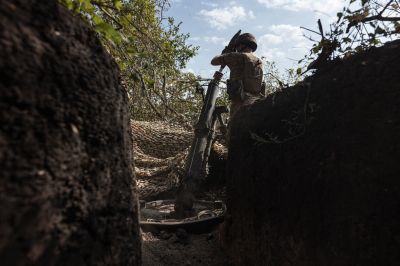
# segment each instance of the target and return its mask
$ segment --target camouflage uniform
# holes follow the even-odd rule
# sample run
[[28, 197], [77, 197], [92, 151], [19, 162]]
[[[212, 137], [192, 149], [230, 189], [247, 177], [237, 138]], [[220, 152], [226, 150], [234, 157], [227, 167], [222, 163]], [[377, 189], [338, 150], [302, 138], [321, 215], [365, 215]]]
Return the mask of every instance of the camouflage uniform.
[[[230, 122], [242, 105], [248, 105], [254, 103], [258, 99], [262, 97], [262, 90], [261, 92], [263, 75], [262, 61], [251, 52], [242, 53], [240, 52], [233, 52], [231, 53], [227, 53], [213, 58], [212, 63], [214, 65], [227, 65], [230, 70], [230, 81], [240, 80], [243, 85], [243, 92], [240, 99], [231, 99], [230, 114]], [[229, 139], [230, 128], [230, 124], [229, 122], [228, 127], [227, 139]]]

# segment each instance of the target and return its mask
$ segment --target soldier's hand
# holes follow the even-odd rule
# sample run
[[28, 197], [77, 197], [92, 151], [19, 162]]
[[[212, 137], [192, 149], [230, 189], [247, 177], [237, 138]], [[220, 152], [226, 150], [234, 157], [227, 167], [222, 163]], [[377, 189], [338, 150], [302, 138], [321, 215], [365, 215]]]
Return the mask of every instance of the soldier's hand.
[[221, 80], [222, 76], [223, 78], [223, 73], [218, 71], [215, 72], [213, 77], [215, 78], [213, 79], [219, 80], [217, 81]]
[[224, 54], [233, 52], [233, 50], [227, 46], [223, 49], [223, 50], [221, 54]]

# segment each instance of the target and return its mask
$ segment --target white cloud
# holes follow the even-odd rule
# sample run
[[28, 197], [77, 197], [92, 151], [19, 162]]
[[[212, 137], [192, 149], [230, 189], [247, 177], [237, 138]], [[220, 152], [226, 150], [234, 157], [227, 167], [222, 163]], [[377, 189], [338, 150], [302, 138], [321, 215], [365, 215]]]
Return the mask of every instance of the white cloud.
[[286, 24], [280, 24], [278, 25], [271, 25], [271, 26], [267, 28], [275, 35], [279, 36], [287, 41], [289, 40], [292, 41], [300, 41], [304, 39], [302, 32], [299, 26], [295, 26]]
[[207, 46], [200, 46], [199, 50], [197, 50], [201, 53], [202, 52], [209, 52], [210, 50], [211, 49]]
[[306, 52], [310, 49], [311, 45], [309, 41], [302, 35], [302, 31], [299, 26], [290, 25], [286, 24], [279, 24], [277, 25], [272, 25], [267, 28], [268, 29], [267, 33], [259, 37], [259, 49], [258, 53], [262, 56], [266, 58], [266, 60], [277, 62], [288, 62], [292, 59], [298, 60], [302, 58]]
[[285, 52], [278, 48], [267, 48], [262, 50], [261, 55], [263, 57], [268, 61], [274, 61], [284, 59], [286, 54], [285, 53]]
[[255, 17], [255, 16], [252, 10], [251, 9], [248, 13], [248, 15], [250, 19], [254, 19]]
[[206, 21], [213, 27], [219, 30], [222, 30], [234, 25], [239, 22], [247, 19], [251, 19], [255, 17], [252, 11], [246, 11], [245, 7], [239, 6], [230, 6], [232, 7], [216, 8], [209, 10], [202, 9], [199, 14], [203, 16]]
[[256, 0], [268, 8], [272, 8], [283, 9], [293, 11], [317, 11], [331, 14], [336, 12], [345, 5], [345, 0]]
[[228, 40], [227, 40], [224, 38], [216, 36], [206, 36], [198, 37], [190, 36], [188, 40], [189, 42], [194, 44], [197, 45], [202, 42], [205, 42], [209, 44], [226, 45], [228, 44]]
[[227, 43], [227, 41], [223, 38], [215, 36], [207, 36], [203, 37], [203, 40], [208, 43], [219, 44], [226, 45]]
[[266, 34], [262, 36], [261, 36], [258, 41], [260, 43], [264, 43], [268, 45], [276, 45], [282, 43], [283, 41], [282, 37], [277, 35], [271, 34]]
[[213, 7], [214, 8], [218, 6], [219, 5], [215, 3], [202, 1], [201, 4], [206, 6]]

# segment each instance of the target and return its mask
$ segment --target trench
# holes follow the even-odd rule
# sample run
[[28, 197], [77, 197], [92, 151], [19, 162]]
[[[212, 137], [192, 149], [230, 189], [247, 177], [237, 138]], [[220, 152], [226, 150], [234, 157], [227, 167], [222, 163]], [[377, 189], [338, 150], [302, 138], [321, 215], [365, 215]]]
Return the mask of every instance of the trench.
[[[151, 147], [146, 150], [143, 145], [131, 142], [130, 130], [140, 141], [139, 133], [129, 119], [126, 90], [121, 85], [118, 67], [103, 47], [98, 37], [86, 24], [53, 1], [39, 4], [33, 0], [3, 0], [0, 6], [0, 21], [7, 27], [0, 27], [0, 165], [2, 176], [0, 180], [0, 260], [5, 265], [138, 265], [236, 265], [367, 265], [399, 265], [400, 230], [399, 226], [400, 174], [400, 118], [399, 114], [400, 98], [400, 44], [398, 40], [360, 52], [348, 58], [332, 61], [303, 82], [280, 91], [242, 110], [232, 123], [232, 141], [228, 160], [219, 147], [214, 147], [211, 160], [215, 167], [211, 180], [216, 182], [205, 189], [200, 199], [214, 200], [221, 199], [226, 202], [228, 214], [222, 226], [200, 234], [193, 234], [181, 228], [141, 233], [138, 222], [138, 198], [146, 201], [174, 198], [177, 181], [175, 170], [182, 166], [186, 149], [177, 151], [177, 147], [189, 147], [191, 132], [178, 131], [171, 140], [165, 141], [165, 134], [159, 134], [159, 141], [144, 141]], [[168, 150], [176, 153], [157, 158], [157, 154]], [[154, 122], [146, 126], [157, 133]], [[163, 144], [170, 144], [169, 148], [161, 148]]]
[[[150, 126], [150, 122], [132, 121], [132, 128], [133, 134], [137, 133], [134, 145], [135, 163], [139, 197], [143, 208], [145, 203], [157, 202], [172, 199], [164, 205], [158, 205], [141, 212], [142, 228], [142, 258], [144, 266], [157, 265], [228, 265], [229, 261], [220, 244], [219, 226], [223, 219], [223, 216], [215, 217], [207, 211], [215, 207], [214, 202], [226, 199], [224, 176], [226, 164], [226, 152], [221, 145], [214, 145], [210, 157], [210, 172], [196, 198], [199, 202], [197, 214], [193, 214], [191, 218], [184, 220], [167, 217], [173, 215], [174, 209], [172, 205], [177, 194], [179, 170], [182, 170], [186, 153], [192, 138], [192, 133], [186, 130], [171, 127], [167, 124], [155, 123]], [[199, 213], [204, 216], [201, 222], [195, 216]], [[165, 139], [176, 141], [170, 146], [166, 143]], [[171, 223], [169, 225], [157, 222], [165, 219]], [[218, 204], [215, 211], [221, 211], [222, 205]], [[144, 140], [145, 137], [151, 139], [152, 143]], [[185, 146], [180, 150], [176, 150], [176, 146], [180, 147]], [[158, 211], [162, 209], [162, 216]], [[186, 136], [183, 139], [177, 136]], [[171, 163], [174, 167], [169, 167]], [[158, 219], [156, 223], [153, 219]]]

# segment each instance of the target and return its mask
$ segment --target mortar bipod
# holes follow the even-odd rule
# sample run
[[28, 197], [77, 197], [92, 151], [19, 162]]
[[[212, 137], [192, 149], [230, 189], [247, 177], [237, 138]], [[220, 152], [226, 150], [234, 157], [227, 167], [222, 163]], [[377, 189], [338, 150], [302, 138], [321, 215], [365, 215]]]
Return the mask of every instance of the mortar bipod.
[[215, 137], [216, 131], [216, 123], [218, 119], [220, 126], [219, 128], [221, 132], [222, 138], [226, 138], [227, 127], [225, 123], [223, 122], [222, 115], [224, 113], [229, 113], [229, 109], [225, 106], [216, 106], [214, 111], [213, 114], [210, 131], [208, 136], [206, 149], [205, 149], [203, 157], [203, 162], [202, 169], [206, 170], [205, 171], [205, 174], [208, 174], [208, 160], [210, 155], [212, 144], [215, 142], [216, 136]]

